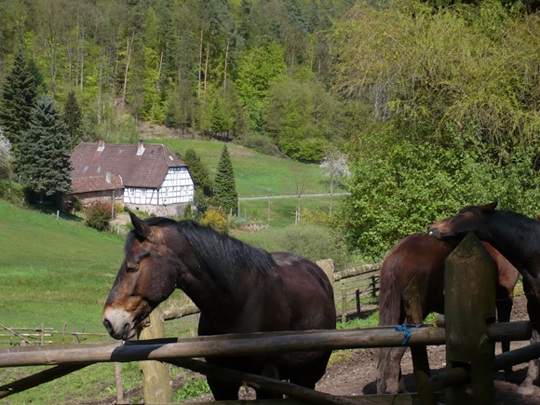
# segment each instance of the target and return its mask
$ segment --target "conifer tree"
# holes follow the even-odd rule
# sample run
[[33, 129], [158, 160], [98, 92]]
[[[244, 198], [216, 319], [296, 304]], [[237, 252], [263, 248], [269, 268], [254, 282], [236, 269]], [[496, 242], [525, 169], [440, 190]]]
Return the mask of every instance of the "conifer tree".
[[68, 128], [54, 102], [48, 96], [44, 95], [38, 101], [32, 113], [28, 129], [24, 132], [17, 152], [16, 171], [19, 176], [19, 181], [25, 186], [28, 191], [38, 197], [40, 204], [44, 199], [53, 200], [70, 190], [70, 157]]
[[231, 212], [235, 215], [237, 213], [238, 201], [238, 196], [236, 188], [233, 168], [227, 146], [224, 145], [218, 165], [215, 181], [214, 198], [220, 203], [223, 210], [227, 213]]
[[190, 148], [185, 151], [184, 157], [182, 159], [188, 166], [191, 176], [195, 184], [196, 190], [200, 190], [205, 196], [210, 197], [213, 195], [213, 184], [209, 174], [209, 171], [195, 151], [194, 149]]
[[69, 91], [66, 102], [64, 108], [64, 120], [66, 123], [68, 128], [68, 132], [70, 139], [70, 149], [73, 149], [78, 143], [82, 141], [83, 137], [82, 128], [82, 114], [81, 109], [76, 99], [74, 91]]
[[13, 68], [6, 78], [2, 91], [2, 102], [0, 106], [0, 126], [4, 129], [4, 134], [10, 142], [13, 148], [16, 150], [23, 132], [27, 129], [37, 93], [35, 77], [29, 69], [25, 59], [21, 47], [15, 55]]

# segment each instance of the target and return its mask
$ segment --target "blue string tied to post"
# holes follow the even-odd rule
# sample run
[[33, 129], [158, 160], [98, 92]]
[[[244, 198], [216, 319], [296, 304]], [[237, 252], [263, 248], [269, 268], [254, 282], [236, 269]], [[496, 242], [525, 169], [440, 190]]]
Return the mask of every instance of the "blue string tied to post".
[[395, 326], [395, 330], [398, 331], [402, 331], [404, 334], [404, 338], [402, 342], [403, 346], [407, 344], [411, 334], [410, 330], [407, 328], [418, 328], [424, 325], [423, 324], [423, 323], [419, 324], [404, 324]]

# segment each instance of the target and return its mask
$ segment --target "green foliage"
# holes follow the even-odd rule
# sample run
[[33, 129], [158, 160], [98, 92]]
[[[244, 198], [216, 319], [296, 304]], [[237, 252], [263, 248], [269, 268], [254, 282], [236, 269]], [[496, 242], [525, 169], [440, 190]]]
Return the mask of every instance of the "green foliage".
[[242, 235], [241, 239], [246, 242], [264, 249], [268, 251], [289, 251], [303, 256], [312, 261], [322, 260], [332, 258], [336, 269], [342, 269], [349, 264], [350, 259], [345, 249], [341, 247], [327, 227], [315, 224], [301, 224], [299, 225], [291, 225], [278, 230], [277, 228], [272, 228], [261, 230], [255, 233], [249, 233]]
[[4, 130], [4, 134], [10, 142], [14, 149], [17, 149], [21, 138], [24, 131], [28, 128], [37, 92], [35, 78], [29, 69], [21, 47], [15, 54], [14, 65], [5, 80], [2, 90], [2, 98], [0, 108], [0, 124]]
[[174, 402], [181, 402], [187, 400], [191, 398], [210, 393], [210, 389], [205, 379], [200, 377], [193, 377], [188, 381], [178, 390], [174, 394]]
[[238, 194], [236, 190], [236, 183], [231, 159], [226, 145], [224, 145], [218, 165], [215, 180], [214, 196], [221, 206], [222, 210], [227, 213], [231, 212], [236, 215], [238, 206]]
[[69, 91], [66, 102], [64, 108], [64, 119], [68, 128], [68, 133], [70, 137], [70, 149], [72, 149], [79, 143], [83, 140], [82, 121], [82, 112], [76, 99], [74, 91]]
[[464, 206], [499, 200], [501, 205], [532, 216], [539, 210], [538, 201], [540, 194], [538, 175], [533, 164], [535, 160], [534, 148], [518, 148], [511, 158], [501, 164], [495, 164], [467, 143], [460, 143], [457, 135], [451, 147], [442, 147], [434, 143], [394, 142], [395, 138], [374, 133], [372, 141], [381, 145], [381, 149], [367, 147], [367, 153], [361, 155], [355, 164], [349, 186], [350, 195], [345, 198], [336, 217], [336, 225], [348, 246], [372, 260], [380, 259], [398, 240], [411, 233], [425, 231], [428, 223], [455, 213]]
[[93, 205], [86, 210], [86, 225], [99, 231], [110, 231], [110, 226], [111, 212], [112, 212], [110, 204], [99, 203]]
[[59, 111], [52, 100], [44, 94], [38, 101], [32, 113], [28, 129], [23, 134], [18, 146], [15, 170], [19, 177], [20, 182], [30, 191], [38, 196], [41, 203], [44, 198], [58, 197], [70, 191], [71, 183], [70, 172], [71, 168], [69, 160], [70, 154], [70, 141], [67, 127]]
[[327, 93], [321, 83], [309, 80], [305, 81], [289, 77], [275, 81], [269, 89], [265, 114], [265, 120], [268, 130], [282, 150], [288, 156], [301, 161], [317, 162], [322, 160], [331, 140], [337, 141], [336, 132], [333, 126], [337, 104], [331, 95]]
[[286, 68], [284, 60], [283, 48], [277, 44], [273, 43], [267, 46], [254, 48], [244, 55], [238, 62], [239, 66], [237, 77], [238, 92], [245, 105], [249, 126], [251, 129], [256, 130], [262, 128], [262, 112], [264, 104], [264, 100], [272, 82], [275, 78], [284, 73]]
[[208, 168], [201, 160], [200, 156], [197, 154], [193, 148], [187, 148], [181, 158], [188, 166], [190, 174], [195, 184], [197, 190], [201, 191], [205, 196], [212, 196], [213, 192], [213, 183], [210, 177]]

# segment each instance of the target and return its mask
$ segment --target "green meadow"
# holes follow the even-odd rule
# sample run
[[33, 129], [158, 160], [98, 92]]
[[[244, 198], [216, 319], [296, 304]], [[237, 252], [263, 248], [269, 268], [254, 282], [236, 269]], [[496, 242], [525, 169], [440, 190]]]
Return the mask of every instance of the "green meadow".
[[0, 200], [0, 288], [2, 292], [0, 302], [0, 322], [6, 326], [35, 327], [45, 323], [45, 327], [54, 327], [61, 330], [65, 321], [72, 327], [84, 328], [85, 323], [88, 331], [102, 330], [100, 323], [101, 309], [123, 257], [123, 238], [116, 236], [97, 232], [80, 224], [29, 210], [22, 210]]

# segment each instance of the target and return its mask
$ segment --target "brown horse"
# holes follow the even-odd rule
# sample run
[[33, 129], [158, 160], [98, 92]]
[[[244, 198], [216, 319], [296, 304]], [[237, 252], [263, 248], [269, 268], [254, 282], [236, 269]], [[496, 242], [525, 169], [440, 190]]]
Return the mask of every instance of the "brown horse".
[[[103, 310], [103, 323], [112, 337], [125, 340], [135, 336], [137, 327], [146, 316], [176, 288], [182, 289], [201, 310], [198, 333], [204, 335], [251, 332], [320, 329], [334, 329], [336, 322], [332, 285], [322, 269], [305, 258], [286, 252], [269, 253], [228, 236], [200, 226], [193, 221], [176, 221], [160, 217], [143, 220], [129, 212], [134, 229], [127, 236], [124, 259]], [[324, 374], [331, 351], [317, 351], [243, 357], [207, 358], [208, 362], [246, 372], [288, 380], [311, 389]], [[208, 377], [208, 383], [216, 400], [230, 400], [238, 398], [239, 385]], [[258, 398], [276, 396], [270, 392], [257, 391]]]
[[[420, 296], [420, 301], [424, 318], [431, 312], [444, 313], [444, 278], [445, 260], [452, 250], [452, 246], [425, 233], [416, 233], [408, 236], [399, 241], [389, 252], [382, 263], [380, 277], [379, 326], [396, 325], [402, 324], [406, 318], [402, 298], [402, 294], [414, 277], [415, 278]], [[496, 297], [498, 320], [502, 322], [509, 322], [513, 301], [513, 291], [519, 275], [518, 271], [498, 252], [488, 243], [483, 244], [493, 258], [498, 268], [498, 282], [496, 288]], [[378, 394], [404, 392], [405, 388], [401, 375], [400, 363], [407, 347], [379, 349], [377, 387]], [[509, 342], [502, 344], [503, 351], [509, 351]]]
[[[474, 232], [480, 240], [487, 241], [505, 256], [518, 270], [522, 275], [523, 288], [527, 299], [527, 308], [531, 324], [535, 331], [532, 341], [536, 343], [539, 339], [540, 327], [540, 222], [515, 212], [496, 210], [497, 203], [492, 203], [482, 206], [468, 206], [460, 210], [457, 215], [444, 219], [429, 225], [429, 233], [437, 238], [456, 244], [469, 232]], [[520, 387], [520, 393], [532, 393], [532, 383], [538, 375], [538, 366], [537, 362], [530, 362], [527, 380]]]

